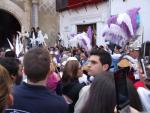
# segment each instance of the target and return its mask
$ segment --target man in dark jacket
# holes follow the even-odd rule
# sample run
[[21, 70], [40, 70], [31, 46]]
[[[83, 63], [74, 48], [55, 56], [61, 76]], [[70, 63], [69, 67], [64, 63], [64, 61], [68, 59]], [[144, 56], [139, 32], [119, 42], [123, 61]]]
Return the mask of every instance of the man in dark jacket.
[[50, 59], [48, 51], [44, 49], [40, 48], [34, 48], [36, 49], [32, 49], [27, 52], [24, 57], [24, 71], [27, 76], [27, 83], [24, 82], [19, 86], [14, 87], [14, 93], [13, 91], [14, 101], [14, 105], [10, 107], [10, 108], [6, 110], [6, 113], [10, 113], [14, 112], [21, 113], [67, 113], [68, 109], [68, 107], [65, 101], [62, 97], [52, 94], [46, 87], [46, 79], [50, 69]]

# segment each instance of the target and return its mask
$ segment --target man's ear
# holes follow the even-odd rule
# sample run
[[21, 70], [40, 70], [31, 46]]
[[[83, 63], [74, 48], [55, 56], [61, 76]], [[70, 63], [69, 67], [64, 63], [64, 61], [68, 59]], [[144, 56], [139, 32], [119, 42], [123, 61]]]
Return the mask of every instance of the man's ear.
[[107, 71], [109, 67], [109, 65], [108, 64], [104, 64], [103, 67], [103, 71]]
[[11, 75], [11, 78], [13, 82], [15, 82], [17, 78], [15, 75]]
[[13, 95], [11, 94], [9, 94], [7, 98], [7, 106], [9, 106], [13, 105]]

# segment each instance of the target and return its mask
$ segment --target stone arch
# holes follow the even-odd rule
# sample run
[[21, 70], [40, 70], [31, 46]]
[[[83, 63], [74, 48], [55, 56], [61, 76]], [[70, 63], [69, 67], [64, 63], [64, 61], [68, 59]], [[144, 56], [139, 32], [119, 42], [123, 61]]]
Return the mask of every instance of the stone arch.
[[21, 27], [23, 31], [23, 27], [25, 30], [29, 30], [30, 25], [30, 21], [29, 21], [27, 16], [28, 16], [26, 12], [17, 5], [14, 3], [8, 0], [1, 0], [0, 5], [0, 9], [7, 11], [9, 13], [15, 17], [19, 22], [21, 26]]
[[15, 18], [19, 23], [21, 28], [22, 25], [22, 22], [18, 19], [16, 15], [15, 15], [11, 12], [5, 9], [0, 8], [0, 11], [4, 11], [4, 12], [9, 14]]
[[17, 18], [12, 15], [12, 14], [5, 10], [1, 9], [0, 10], [0, 47], [9, 47], [8, 44], [8, 38], [9, 40], [9, 41], [13, 43], [15, 41], [14, 36], [16, 36], [17, 31], [21, 31], [21, 25]]

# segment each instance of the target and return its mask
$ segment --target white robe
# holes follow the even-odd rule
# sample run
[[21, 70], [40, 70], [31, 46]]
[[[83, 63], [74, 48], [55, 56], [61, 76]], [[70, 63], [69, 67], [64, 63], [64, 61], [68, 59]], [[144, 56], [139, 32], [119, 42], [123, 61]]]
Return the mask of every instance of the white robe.
[[144, 111], [146, 112], [150, 112], [150, 90], [147, 89], [142, 87], [139, 87], [137, 90], [138, 93], [140, 97], [143, 107]]

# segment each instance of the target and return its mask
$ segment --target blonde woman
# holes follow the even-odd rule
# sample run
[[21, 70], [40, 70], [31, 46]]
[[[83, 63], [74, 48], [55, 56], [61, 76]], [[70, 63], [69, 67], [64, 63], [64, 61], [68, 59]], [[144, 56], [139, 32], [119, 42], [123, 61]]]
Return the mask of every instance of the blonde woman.
[[56, 93], [56, 89], [59, 81], [60, 81], [60, 76], [54, 71], [57, 69], [57, 65], [53, 62], [52, 58], [50, 57], [51, 62], [50, 65], [50, 71], [48, 75], [46, 84], [49, 89], [54, 93]]

